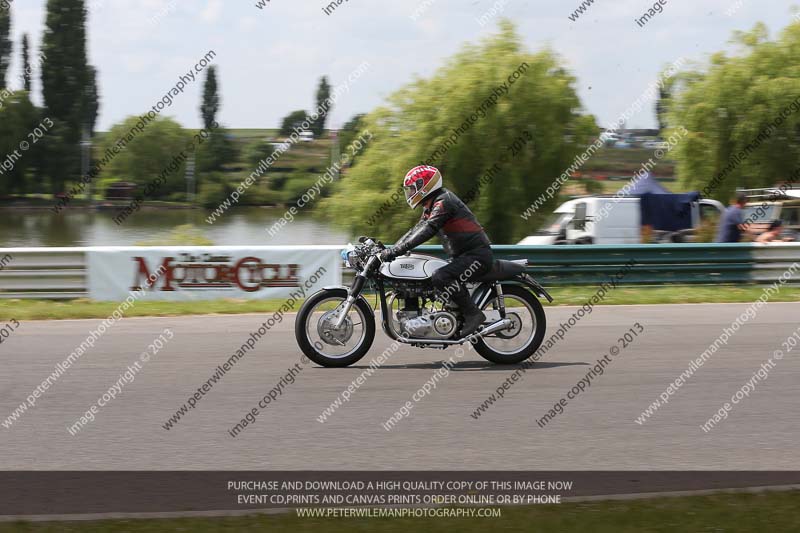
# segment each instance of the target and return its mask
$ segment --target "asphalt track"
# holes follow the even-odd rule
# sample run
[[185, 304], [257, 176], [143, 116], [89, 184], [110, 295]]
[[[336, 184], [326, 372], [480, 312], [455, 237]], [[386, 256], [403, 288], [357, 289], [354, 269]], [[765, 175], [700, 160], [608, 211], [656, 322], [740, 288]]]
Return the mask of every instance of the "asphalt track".
[[[787, 355], [721, 425], [706, 434], [700, 428], [773, 354], [800, 325], [800, 304], [770, 303], [734, 335], [651, 419], [641, 426], [633, 421], [749, 304], [735, 304], [599, 307], [584, 318], [492, 407], [476, 421], [469, 414], [511, 374], [515, 367], [494, 367], [470, 351], [428, 397], [415, 405], [410, 416], [388, 432], [381, 425], [456, 352], [401, 348], [323, 424], [316, 419], [389, 343], [380, 331], [370, 354], [355, 367], [331, 370], [305, 364], [293, 384], [235, 439], [227, 433], [301, 358], [293, 337], [293, 315], [276, 326], [168, 432], [161, 426], [266, 318], [258, 315], [163, 318], [127, 318], [116, 324], [10, 428], [0, 427], [0, 470], [351, 470], [696, 470], [800, 470], [800, 423], [797, 384], [800, 380], [799, 348]], [[0, 348], [4, 368], [0, 380], [0, 421], [8, 416], [101, 321], [97, 320], [25, 322]], [[166, 327], [175, 337], [141, 371], [114, 401], [100, 411], [95, 421], [72, 437], [67, 430]], [[636, 321], [646, 329], [579, 397], [543, 429], [534, 422], [577, 383]], [[577, 308], [548, 308], [548, 335]]]

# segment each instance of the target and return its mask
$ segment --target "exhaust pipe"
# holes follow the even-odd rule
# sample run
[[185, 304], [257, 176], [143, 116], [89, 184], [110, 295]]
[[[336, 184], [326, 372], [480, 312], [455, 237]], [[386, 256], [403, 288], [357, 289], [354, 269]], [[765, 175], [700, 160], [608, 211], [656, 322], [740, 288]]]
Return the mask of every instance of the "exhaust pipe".
[[470, 342], [474, 339], [480, 338], [508, 328], [512, 325], [512, 321], [510, 319], [506, 318], [490, 325], [464, 339], [464, 341], [470, 341]]
[[501, 330], [509, 328], [512, 324], [511, 320], [506, 318], [483, 328], [483, 329], [465, 338], [454, 340], [445, 340], [418, 338], [395, 339], [405, 344], [424, 344], [430, 346], [441, 346], [458, 345], [463, 344], [491, 334]]

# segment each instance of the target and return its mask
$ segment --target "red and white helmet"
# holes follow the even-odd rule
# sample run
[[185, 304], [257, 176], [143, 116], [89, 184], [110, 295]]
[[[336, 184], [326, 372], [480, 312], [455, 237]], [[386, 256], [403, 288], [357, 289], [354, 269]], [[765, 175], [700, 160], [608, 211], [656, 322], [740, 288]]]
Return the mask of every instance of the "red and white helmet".
[[436, 168], [431, 166], [422, 165], [413, 168], [406, 174], [403, 186], [407, 203], [413, 209], [417, 207], [426, 197], [435, 191], [442, 188], [442, 176], [440, 171]]

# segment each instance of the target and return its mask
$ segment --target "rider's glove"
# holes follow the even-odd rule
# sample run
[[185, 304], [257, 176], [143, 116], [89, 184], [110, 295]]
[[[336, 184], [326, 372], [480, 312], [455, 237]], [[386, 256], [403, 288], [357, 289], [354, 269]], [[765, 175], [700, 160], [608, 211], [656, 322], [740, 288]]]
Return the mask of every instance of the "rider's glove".
[[387, 263], [393, 261], [396, 257], [396, 255], [393, 249], [385, 249], [380, 252], [380, 260], [385, 263]]

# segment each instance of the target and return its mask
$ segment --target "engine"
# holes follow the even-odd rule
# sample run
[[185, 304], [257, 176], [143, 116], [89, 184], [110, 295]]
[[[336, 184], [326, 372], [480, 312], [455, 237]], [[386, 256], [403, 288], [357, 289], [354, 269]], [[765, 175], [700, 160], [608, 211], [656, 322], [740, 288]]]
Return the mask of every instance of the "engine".
[[404, 307], [396, 312], [396, 318], [400, 329], [399, 333], [406, 337], [436, 340], [444, 340], [449, 339], [455, 335], [458, 325], [458, 320], [455, 315], [445, 310], [441, 310], [420, 306], [420, 298], [404, 294], [392, 296], [392, 302], [397, 298], [401, 298], [404, 303]]
[[419, 314], [413, 315], [407, 315], [404, 311], [399, 311], [398, 316], [404, 335], [413, 338], [418, 338], [444, 340], [451, 338], [456, 333], [457, 320], [454, 315], [446, 311], [428, 312], [424, 311]]

